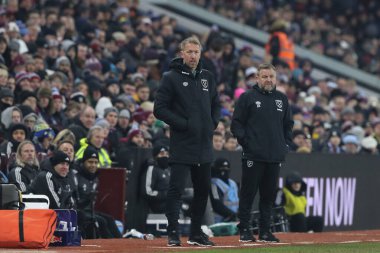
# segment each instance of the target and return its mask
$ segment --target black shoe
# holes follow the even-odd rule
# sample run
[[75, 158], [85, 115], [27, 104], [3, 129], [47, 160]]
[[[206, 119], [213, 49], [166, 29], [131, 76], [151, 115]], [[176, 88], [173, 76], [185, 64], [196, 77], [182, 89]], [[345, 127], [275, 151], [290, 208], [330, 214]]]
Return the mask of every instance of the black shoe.
[[258, 241], [261, 242], [268, 242], [275, 243], [280, 242], [280, 240], [274, 236], [271, 232], [266, 232], [268, 233], [259, 234]]
[[208, 236], [202, 232], [198, 232], [200, 233], [190, 235], [189, 240], [186, 242], [191, 245], [204, 246], [215, 246], [215, 244], [211, 241], [210, 241]]
[[255, 242], [256, 240], [254, 236], [253, 235], [252, 231], [248, 228], [244, 228], [240, 229], [240, 237], [239, 242]]
[[171, 246], [181, 246], [181, 243], [178, 232], [175, 230], [171, 231], [168, 231], [168, 244], [166, 245]]

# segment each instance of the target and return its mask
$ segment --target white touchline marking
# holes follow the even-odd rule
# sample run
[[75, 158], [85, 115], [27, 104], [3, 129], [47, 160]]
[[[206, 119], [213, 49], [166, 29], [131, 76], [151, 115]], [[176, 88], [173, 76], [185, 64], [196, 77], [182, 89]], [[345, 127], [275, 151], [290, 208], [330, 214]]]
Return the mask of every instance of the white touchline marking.
[[364, 242], [362, 241], [357, 240], [355, 241], [347, 241], [339, 242], [337, 243], [344, 244], [351, 243], [355, 243]]

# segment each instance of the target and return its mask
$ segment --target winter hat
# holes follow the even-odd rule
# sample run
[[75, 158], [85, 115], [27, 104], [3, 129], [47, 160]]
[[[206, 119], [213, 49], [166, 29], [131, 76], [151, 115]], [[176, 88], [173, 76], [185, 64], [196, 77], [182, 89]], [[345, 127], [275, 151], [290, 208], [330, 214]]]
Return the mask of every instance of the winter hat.
[[142, 135], [143, 137], [143, 134], [141, 130], [137, 129], [136, 129], [134, 130], [133, 130], [129, 132], [127, 137], [127, 141], [131, 140], [132, 138], [138, 135]]
[[61, 43], [61, 47], [64, 51], [66, 54], [70, 49], [71, 47], [75, 46], [75, 42], [74, 42], [70, 40], [66, 39], [67, 40], [63, 40]]
[[83, 162], [84, 162], [89, 159], [94, 158], [96, 158], [98, 161], [99, 159], [97, 150], [93, 147], [92, 146], [88, 146], [85, 150], [83, 154]]
[[152, 150], [152, 154], [154, 158], [155, 157], [161, 152], [165, 151], [169, 152], [169, 147], [161, 144], [157, 145], [155, 145]]
[[247, 68], [245, 71], [245, 77], [247, 78], [253, 75], [256, 75], [258, 71], [258, 70], [257, 68], [252, 66], [252, 67]]
[[152, 112], [154, 108], [154, 103], [150, 101], [147, 101], [143, 102], [140, 106], [140, 108], [144, 109], [143, 110], [143, 111], [148, 112]]
[[107, 107], [109, 108], [105, 108], [104, 111], [104, 119], [109, 113], [114, 112], [118, 115], [119, 114], [119, 110], [117, 108], [113, 107]]
[[359, 145], [359, 143], [358, 138], [354, 135], [347, 135], [343, 137], [343, 143], [346, 144], [352, 144]]
[[54, 152], [52, 158], [51, 156], [50, 161], [53, 167], [61, 163], [67, 162], [65, 163], [70, 163], [70, 160], [67, 154], [62, 151], [58, 150]]
[[376, 148], [378, 144], [376, 140], [373, 136], [369, 136], [364, 138], [363, 139], [361, 143], [362, 146], [366, 149], [371, 149]]
[[31, 72], [27, 74], [27, 76], [28, 80], [33, 81], [31, 80], [36, 79], [40, 81], [41, 79], [41, 77], [37, 74], [33, 72]]
[[28, 73], [24, 71], [22, 72], [17, 73], [15, 77], [16, 81], [16, 85], [18, 85], [22, 80], [27, 79], [28, 79]]
[[225, 167], [230, 169], [231, 168], [231, 164], [230, 164], [229, 160], [228, 160], [224, 158], [220, 158], [216, 159], [213, 165], [214, 165], [213, 167], [217, 169]]
[[42, 142], [43, 139], [49, 137], [51, 137], [53, 140], [55, 136], [55, 134], [51, 127], [46, 123], [44, 122], [40, 122], [34, 126], [34, 133], [33, 140], [35, 143]]
[[62, 57], [57, 58], [55, 64], [57, 68], [61, 65], [59, 64], [64, 64], [71, 65], [70, 60], [69, 61], [68, 57], [64, 56], [60, 56]]
[[119, 118], [126, 118], [130, 119], [130, 115], [131, 116], [129, 111], [126, 109], [122, 109], [124, 110], [121, 110], [119, 114]]
[[100, 71], [101, 73], [102, 69], [102, 66], [100, 62], [97, 58], [93, 57], [88, 59], [87, 59], [85, 63], [85, 69], [88, 69], [92, 71]]
[[0, 99], [8, 97], [10, 97], [14, 98], [14, 94], [12, 90], [6, 87], [4, 87], [0, 89]]
[[97, 119], [95, 123], [95, 126], [99, 126], [103, 128], [110, 128], [110, 126], [109, 122], [105, 119]]
[[83, 93], [81, 92], [76, 92], [72, 94], [71, 93], [70, 100], [80, 103], [86, 103], [86, 99]]
[[20, 95], [20, 103], [22, 103], [27, 99], [30, 97], [32, 97], [36, 98], [37, 101], [37, 97], [35, 93], [27, 90], [25, 90], [21, 92]]
[[11, 124], [9, 132], [12, 137], [13, 132], [17, 130], [23, 130], [25, 134], [26, 137], [28, 134], [28, 130], [27, 126], [21, 123], [17, 123], [15, 124]]

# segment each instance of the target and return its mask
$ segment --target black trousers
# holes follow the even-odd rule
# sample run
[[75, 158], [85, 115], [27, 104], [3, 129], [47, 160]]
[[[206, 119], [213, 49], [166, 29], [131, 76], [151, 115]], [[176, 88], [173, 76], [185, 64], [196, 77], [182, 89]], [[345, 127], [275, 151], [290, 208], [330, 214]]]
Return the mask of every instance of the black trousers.
[[298, 214], [290, 216], [289, 215], [290, 231], [293, 232], [309, 232], [307, 231], [322, 232], [323, 230], [324, 225], [323, 222], [323, 218], [319, 216], [311, 216], [307, 217], [306, 218], [304, 214]]
[[243, 159], [242, 162], [242, 172], [241, 189], [239, 205], [239, 211], [238, 216], [240, 220], [239, 228], [241, 229], [250, 227], [251, 211], [253, 202], [258, 189], [260, 194], [259, 209], [260, 213], [259, 228], [261, 233], [269, 232], [270, 228], [270, 218], [272, 209], [276, 194], [280, 168], [280, 163], [274, 163], [260, 162]]
[[199, 233], [207, 202], [211, 181], [211, 174], [210, 163], [206, 163], [204, 164], [197, 165], [183, 164], [172, 164], [171, 169], [170, 186], [167, 194], [166, 211], [166, 216], [168, 220], [168, 225], [167, 230], [169, 231], [178, 230], [178, 222], [181, 203], [181, 198], [190, 172], [194, 190], [194, 195], [191, 206], [191, 234]]

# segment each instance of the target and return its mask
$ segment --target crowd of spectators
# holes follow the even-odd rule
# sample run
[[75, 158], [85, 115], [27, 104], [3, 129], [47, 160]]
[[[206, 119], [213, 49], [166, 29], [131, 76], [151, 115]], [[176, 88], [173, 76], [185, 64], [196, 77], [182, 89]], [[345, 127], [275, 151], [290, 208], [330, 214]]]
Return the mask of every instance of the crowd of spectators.
[[[19, 143], [26, 139], [32, 140], [40, 160], [49, 155], [64, 140], [69, 139], [75, 146], [75, 156], [78, 160], [89, 145], [97, 149], [100, 163], [104, 168], [117, 164], [129, 168], [133, 165], [133, 148], [151, 148], [155, 143], [168, 144], [170, 133], [168, 128], [163, 122], [156, 120], [152, 112], [155, 94], [163, 72], [168, 71], [170, 60], [176, 56], [179, 41], [193, 34], [185, 27], [180, 26], [174, 18], [139, 10], [137, 1], [37, 1], [10, 1], [0, 8], [0, 64], [1, 156], [8, 162], [0, 167], [5, 172], [14, 159]], [[295, 71], [290, 71], [287, 65], [280, 62], [277, 66], [278, 74], [278, 88], [287, 94], [291, 102], [295, 121], [294, 144], [290, 149], [295, 152], [361, 153], [378, 153], [380, 138], [380, 120], [378, 116], [378, 100], [359, 91], [355, 81], [343, 78], [316, 80], [311, 77], [313, 66], [309, 59], [301, 59]], [[216, 150], [241, 150], [229, 129], [235, 101], [246, 90], [255, 84], [256, 67], [262, 62], [248, 45], [237, 49], [233, 37], [221, 32], [214, 25], [208, 34], [198, 34], [204, 46], [202, 59], [203, 67], [214, 73], [222, 106], [221, 121], [214, 135], [214, 146]], [[269, 9], [258, 16], [257, 24], [269, 25], [269, 15], [278, 16], [287, 5], [266, 6], [250, 1], [243, 1], [259, 12], [265, 7]], [[223, 10], [215, 1], [210, 1], [208, 8]], [[226, 6], [239, 6], [240, 2], [230, 1]], [[299, 7], [305, 2], [297, 1]], [[313, 6], [319, 6], [316, 0]], [[244, 11], [239, 14], [245, 16]]]
[[[1, 117], [0, 140], [0, 173], [0, 181], [6, 181], [6, 176], [24, 192], [30, 191], [28, 185], [42, 169], [51, 166], [47, 158], [59, 149], [69, 156], [70, 167], [74, 160], [82, 159], [89, 146], [97, 151], [99, 162], [102, 167], [120, 166], [133, 169], [135, 148], [151, 148], [158, 145], [168, 146], [170, 135], [169, 127], [153, 116], [154, 97], [163, 73], [169, 69], [170, 62], [177, 54], [179, 41], [194, 34], [169, 16], [139, 10], [137, 1], [128, 0], [68, 1], [52, 1], [10, 0], [0, 7], [0, 107]], [[359, 90], [355, 81], [340, 77], [316, 80], [312, 78], [313, 64], [309, 59], [297, 59], [298, 67], [293, 71], [283, 62], [277, 63], [278, 83], [277, 88], [287, 94], [291, 104], [295, 123], [291, 152], [351, 153], [379, 154], [380, 124], [378, 99], [367, 95]], [[239, 96], [254, 85], [258, 65], [263, 62], [248, 45], [237, 49], [233, 37], [212, 26], [208, 34], [198, 34], [203, 44], [202, 65], [214, 74], [222, 108], [220, 122], [213, 136], [214, 150], [241, 151], [236, 139], [230, 132], [230, 125], [235, 103]], [[270, 6], [249, 1], [226, 1], [227, 10], [216, 1], [207, 1], [207, 7], [224, 14], [238, 21], [256, 25], [264, 29], [277, 17], [288, 18], [291, 22], [295, 36], [298, 26], [298, 44], [305, 45], [313, 23], [317, 23], [314, 33], [329, 35], [332, 23], [317, 15], [322, 9], [314, 10], [320, 1], [298, 1]], [[353, 53], [361, 43], [353, 42], [363, 40], [370, 46], [378, 43], [378, 39], [370, 39], [366, 36], [349, 36], [341, 30], [336, 32], [338, 41], [342, 38], [352, 38], [352, 50], [342, 51]], [[305, 8], [305, 13], [316, 13], [305, 17], [295, 15], [288, 7], [296, 4], [300, 11]], [[315, 37], [309, 46], [325, 42]], [[244, 3], [242, 11], [230, 11]], [[205, 1], [191, 1], [206, 5]], [[371, 61], [376, 61], [376, 56], [370, 56]], [[324, 22], [326, 30], [320, 31]], [[368, 67], [378, 64], [363, 64]], [[357, 63], [362, 64], [359, 56]]]
[[343, 62], [353, 67], [361, 69], [375, 75], [380, 76], [380, 5], [378, 1], [373, 0], [363, 1], [353, 0], [349, 1], [315, 0], [300, 0], [284, 1], [276, 0], [272, 1], [240, 0], [223, 1], [209, 0], [187, 0], [208, 10], [214, 12], [241, 23], [269, 32], [271, 26], [274, 21], [280, 18], [288, 22], [288, 33], [296, 44], [304, 47], [320, 54], [322, 54]]

